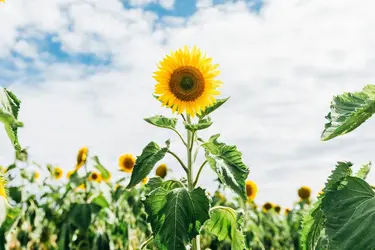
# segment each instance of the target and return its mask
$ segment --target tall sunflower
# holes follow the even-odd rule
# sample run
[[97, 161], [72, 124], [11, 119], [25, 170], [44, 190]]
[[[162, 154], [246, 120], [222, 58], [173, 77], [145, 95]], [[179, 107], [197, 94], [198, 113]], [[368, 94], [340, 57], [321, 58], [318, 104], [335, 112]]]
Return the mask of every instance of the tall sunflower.
[[121, 156], [120, 155], [119, 162], [119, 166], [120, 170], [127, 173], [131, 173], [134, 167], [136, 159], [132, 154], [125, 154]]
[[80, 169], [86, 162], [88, 153], [88, 148], [86, 147], [82, 147], [79, 151], [77, 155], [77, 157], [76, 170]]
[[212, 64], [212, 59], [208, 57], [195, 47], [190, 51], [186, 45], [183, 49], [179, 49], [167, 56], [159, 63], [157, 72], [155, 70], [153, 77], [157, 82], [155, 86], [155, 95], [157, 95], [158, 100], [162, 102], [163, 106], [167, 106], [179, 114], [185, 112], [193, 117], [197, 114], [199, 114], [207, 107], [213, 105], [216, 101], [215, 97], [221, 93], [216, 89], [223, 83], [213, 78], [219, 75], [218, 64]]
[[266, 202], [263, 206], [262, 209], [263, 207], [263, 211], [267, 211], [266, 212], [273, 208], [274, 206], [274, 204], [270, 202]]
[[56, 166], [53, 170], [53, 176], [56, 180], [60, 179], [63, 175], [63, 170], [61, 168], [57, 167]]
[[311, 188], [307, 186], [303, 186], [299, 189], [298, 190], [298, 194], [301, 199], [305, 201], [308, 201], [311, 195]]
[[246, 193], [249, 200], [252, 201], [254, 200], [257, 194], [257, 190], [258, 191], [256, 183], [250, 180], [246, 180], [245, 187], [246, 185]]
[[92, 172], [89, 177], [90, 182], [91, 181], [95, 181], [99, 183], [101, 182], [102, 178], [100, 174], [101, 173], [96, 172]]

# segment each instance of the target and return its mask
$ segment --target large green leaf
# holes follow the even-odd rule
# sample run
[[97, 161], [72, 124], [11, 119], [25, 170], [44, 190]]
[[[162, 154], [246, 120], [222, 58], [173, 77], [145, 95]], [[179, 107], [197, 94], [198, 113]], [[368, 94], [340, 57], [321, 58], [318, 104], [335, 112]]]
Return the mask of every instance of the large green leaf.
[[92, 216], [91, 208], [90, 204], [80, 204], [76, 203], [72, 205], [70, 209], [69, 219], [72, 224], [83, 231], [87, 230], [91, 222], [91, 214]]
[[374, 114], [375, 110], [375, 85], [366, 85], [363, 90], [359, 92], [350, 93], [346, 93], [334, 97], [331, 103], [331, 111], [326, 117], [328, 121], [325, 126], [325, 128], [321, 136], [322, 140], [329, 140], [335, 137], [351, 132], [359, 126]]
[[208, 115], [217, 109], [225, 103], [229, 98], [230, 97], [223, 99], [217, 99], [215, 103], [211, 106], [207, 107], [204, 111], [202, 111], [200, 115], [197, 115], [200, 119]]
[[247, 199], [245, 187], [245, 181], [249, 173], [249, 169], [242, 161], [242, 153], [237, 150], [236, 146], [232, 146], [221, 143], [217, 141], [219, 135], [213, 135], [209, 140], [209, 141], [201, 145], [205, 148], [206, 154], [206, 158], [212, 168], [218, 176], [222, 183], [227, 185], [234, 191], [238, 194], [245, 200]]
[[94, 156], [93, 159], [95, 161], [95, 165], [94, 165], [96, 169], [100, 172], [101, 176], [105, 179], [108, 179], [110, 177], [110, 173], [100, 162], [98, 156]]
[[161, 115], [157, 115], [149, 118], [145, 118], [144, 120], [149, 123], [153, 125], [161, 128], [165, 128], [174, 130], [176, 126], [178, 119], [176, 118], [168, 118]]
[[169, 142], [167, 142], [167, 146], [163, 148], [161, 148], [154, 142], [150, 142], [144, 149], [141, 155], [137, 157], [137, 159], [134, 167], [132, 172], [131, 179], [127, 187], [128, 188], [134, 187], [136, 185], [149, 175], [156, 163], [162, 159], [163, 159], [169, 147]]
[[[319, 241], [323, 235], [324, 228], [325, 216], [322, 209], [322, 201], [325, 196], [325, 192], [319, 196], [319, 197], [317, 202], [310, 208], [308, 212], [303, 218], [302, 223], [302, 227], [300, 241], [301, 246], [303, 250], [309, 250], [316, 249], [317, 245]], [[329, 177], [324, 190], [329, 190], [337, 188], [338, 184], [344, 179], [352, 173], [351, 169], [352, 163], [350, 162], [338, 162], [335, 169]]]
[[23, 123], [17, 120], [18, 118], [18, 114], [20, 106], [20, 101], [13, 93], [9, 91], [5, 88], [0, 87], [0, 122], [4, 123], [5, 129], [14, 147], [18, 151], [22, 149], [18, 141], [17, 133], [18, 127], [23, 127]]
[[205, 227], [207, 231], [217, 236], [219, 241], [227, 239], [232, 241], [231, 249], [236, 250], [241, 250], [245, 249], [245, 241], [244, 236], [240, 230], [239, 231], [239, 226], [237, 222], [237, 214], [235, 210], [229, 207], [218, 206], [211, 209], [210, 214], [211, 218], [205, 222]]
[[59, 236], [58, 243], [58, 250], [68, 250], [70, 249], [71, 233], [71, 228], [70, 224], [66, 223], [65, 222], [62, 226]]
[[203, 130], [211, 126], [213, 123], [210, 118], [204, 118], [206, 119], [201, 119], [195, 124], [184, 122], [185, 128], [191, 131], [192, 132], [198, 131], [199, 130]]
[[327, 234], [329, 238], [329, 249], [350, 250], [356, 250], [375, 249], [375, 229], [374, 225], [375, 217], [375, 194], [370, 185], [360, 178], [348, 176], [342, 183], [344, 186], [336, 190], [328, 190], [322, 203], [322, 208], [326, 217], [325, 226]]

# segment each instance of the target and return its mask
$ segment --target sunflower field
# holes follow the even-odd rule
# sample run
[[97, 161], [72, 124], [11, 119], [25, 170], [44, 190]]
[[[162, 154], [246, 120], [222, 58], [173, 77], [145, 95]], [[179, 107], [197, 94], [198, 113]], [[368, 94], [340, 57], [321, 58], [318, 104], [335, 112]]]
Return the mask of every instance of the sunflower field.
[[[111, 173], [101, 162], [99, 156], [90, 154], [90, 148], [83, 147], [77, 151], [76, 165], [67, 172], [55, 165], [43, 166], [29, 159], [27, 151], [17, 133], [24, 125], [18, 118], [21, 102], [14, 93], [5, 88], [0, 88], [0, 119], [14, 149], [14, 163], [0, 168], [0, 249], [73, 249], [155, 249], [176, 250], [193, 249], [274, 250], [311, 249], [368, 250], [375, 249], [375, 187], [365, 181], [372, 164], [358, 166], [354, 172], [353, 163], [338, 161], [318, 197], [312, 197], [312, 190], [308, 186], [296, 187], [296, 201], [293, 207], [283, 208], [271, 202], [257, 204], [254, 200], [257, 194], [257, 184], [252, 181], [249, 166], [243, 162], [240, 150], [234, 145], [228, 145], [220, 140], [220, 134], [216, 133], [209, 138], [200, 138], [200, 131], [209, 129], [214, 122], [209, 116], [223, 105], [230, 105], [229, 98], [219, 99], [219, 88], [223, 83], [217, 79], [220, 73], [216, 64], [196, 47], [190, 49], [186, 46], [162, 58], [153, 76], [156, 82], [154, 95], [155, 101], [172, 111], [171, 118], [160, 115], [144, 118], [146, 122], [158, 129], [172, 130], [185, 148], [186, 163], [174, 151], [170, 139], [161, 144], [152, 141], [143, 148], [141, 154], [137, 156], [130, 153], [119, 156], [118, 165], [121, 175]], [[329, 140], [352, 131], [358, 127], [375, 113], [375, 85], [368, 85], [358, 92], [341, 94], [333, 98], [321, 139]], [[197, 184], [204, 167], [210, 168], [217, 177], [218, 189], [213, 193], [207, 193], [206, 188]], [[185, 174], [178, 179], [170, 179], [168, 173], [170, 169], [162, 160], [167, 155], [174, 158]], [[223, 195], [225, 189], [233, 191], [235, 198], [228, 198]], [[205, 158], [203, 162], [197, 162], [198, 151], [204, 152]], [[176, 128], [178, 123], [183, 124], [185, 131], [180, 131]], [[42, 179], [41, 172], [49, 174]]]

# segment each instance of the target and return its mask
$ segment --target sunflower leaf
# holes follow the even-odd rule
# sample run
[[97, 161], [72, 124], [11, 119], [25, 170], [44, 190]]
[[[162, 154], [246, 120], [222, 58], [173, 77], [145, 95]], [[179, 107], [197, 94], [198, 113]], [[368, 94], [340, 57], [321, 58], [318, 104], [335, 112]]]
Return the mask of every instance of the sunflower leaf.
[[192, 124], [185, 122], [184, 121], [185, 128], [192, 132], [205, 129], [211, 126], [213, 123], [209, 117], [204, 119], [199, 119], [198, 123], [196, 124]]
[[0, 120], [4, 125], [6, 132], [14, 147], [17, 151], [21, 151], [21, 147], [18, 141], [17, 131], [19, 127], [23, 127], [23, 123], [17, 120], [18, 118], [18, 114], [20, 106], [20, 101], [13, 93], [9, 91], [5, 88], [0, 87]]
[[175, 188], [169, 191], [163, 188], [160, 188], [151, 193], [148, 199], [154, 195], [153, 200], [154, 201], [147, 204], [147, 198], [145, 206], [149, 214], [151, 208], [151, 218], [154, 223], [153, 229], [155, 237], [155, 242], [161, 245], [158, 249], [164, 249], [179, 250], [186, 249], [186, 247], [195, 236], [198, 235], [201, 227], [209, 217], [210, 202], [203, 189], [199, 188], [189, 191], [185, 187]]
[[165, 128], [174, 130], [176, 126], [178, 119], [176, 118], [168, 118], [161, 115], [157, 115], [149, 118], [145, 118], [144, 120], [149, 123], [153, 125], [161, 128]]
[[369, 162], [369, 163], [362, 166], [355, 175], [355, 176], [364, 180], [366, 179], [368, 174], [369, 174], [371, 167], [371, 162]]
[[241, 250], [245, 249], [245, 239], [243, 233], [238, 229], [239, 225], [237, 222], [237, 214], [235, 210], [229, 207], [218, 206], [211, 209], [210, 214], [210, 219], [206, 221], [205, 225], [204, 225], [207, 231], [217, 236], [219, 241], [226, 240], [232, 240], [231, 249], [236, 250]]
[[94, 156], [93, 159], [95, 162], [95, 168], [99, 171], [101, 175], [104, 179], [108, 179], [110, 177], [110, 173], [100, 162], [98, 156]]
[[217, 141], [219, 134], [211, 137], [208, 142], [202, 144], [202, 146], [206, 152], [206, 158], [211, 167], [218, 176], [222, 183], [228, 186], [245, 200], [247, 199], [245, 185], [245, 181], [249, 173], [249, 169], [242, 161], [242, 153], [237, 150], [236, 146], [232, 146], [221, 143]]
[[348, 176], [338, 189], [334, 190], [328, 190], [325, 195], [325, 198], [322, 202], [322, 208], [326, 217], [325, 226], [329, 241], [329, 249], [351, 250], [354, 249], [375, 249], [375, 228], [373, 224], [375, 217], [375, 193], [367, 182], [357, 177]]
[[215, 104], [212, 105], [208, 107], [203, 111], [202, 111], [200, 115], [196, 115], [201, 119], [208, 115], [217, 109], [225, 103], [229, 98], [230, 97], [223, 99], [217, 99]]
[[162, 148], [154, 142], [150, 142], [143, 150], [141, 155], [137, 157], [134, 168], [133, 169], [130, 181], [127, 187], [128, 188], [134, 187], [136, 185], [149, 175], [156, 163], [163, 159], [169, 147], [168, 142], [166, 147]]
[[363, 90], [359, 92], [350, 93], [346, 93], [334, 97], [330, 107], [331, 111], [326, 117], [329, 122], [325, 124], [325, 128], [320, 138], [324, 141], [329, 140], [340, 135], [343, 135], [352, 131], [358, 127], [375, 113], [375, 85], [366, 85]]

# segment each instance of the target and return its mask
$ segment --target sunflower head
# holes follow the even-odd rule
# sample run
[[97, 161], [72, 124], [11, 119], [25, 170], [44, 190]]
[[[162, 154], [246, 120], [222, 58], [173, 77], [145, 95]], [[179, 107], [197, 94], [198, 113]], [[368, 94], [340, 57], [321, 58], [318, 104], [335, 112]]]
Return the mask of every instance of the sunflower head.
[[53, 170], [53, 176], [56, 180], [60, 179], [63, 175], [63, 170], [61, 168], [57, 167], [56, 166]]
[[101, 182], [102, 178], [100, 174], [101, 173], [96, 172], [92, 172], [89, 177], [90, 182], [91, 181], [95, 181], [99, 183]]
[[193, 117], [197, 114], [199, 114], [207, 107], [213, 105], [216, 101], [215, 96], [220, 94], [217, 89], [223, 83], [215, 78], [221, 72], [217, 70], [218, 64], [212, 64], [212, 59], [205, 56], [200, 50], [195, 47], [191, 50], [185, 45], [184, 49], [179, 49], [164, 58], [158, 65], [158, 69], [153, 76], [157, 83], [155, 87], [155, 95], [157, 95], [158, 100], [162, 102], [163, 106], [171, 108], [173, 112], [181, 113], [185, 112]]
[[147, 177], [143, 179], [141, 183], [145, 185], [146, 184], [148, 183], [149, 179], [149, 177]]
[[245, 187], [246, 185], [246, 192], [247, 196], [250, 201], [253, 201], [256, 196], [258, 190], [257, 187], [256, 183], [250, 180], [246, 180]]
[[303, 186], [299, 189], [298, 190], [298, 194], [301, 199], [305, 201], [306, 201], [310, 198], [311, 194], [311, 190], [310, 187], [304, 186]]
[[288, 216], [291, 211], [291, 209], [287, 208], [285, 208], [285, 215]]
[[35, 180], [39, 178], [40, 175], [39, 172], [35, 171], [33, 175], [33, 177]]
[[73, 170], [70, 170], [72, 171], [68, 171], [66, 175], [66, 178], [69, 179], [70, 179], [70, 177], [77, 171]]
[[158, 166], [156, 170], [156, 175], [164, 179], [166, 177], [167, 173], [167, 168], [166, 164], [162, 164]]
[[125, 154], [121, 156], [120, 155], [119, 162], [119, 166], [120, 170], [127, 173], [131, 173], [134, 167], [136, 160], [136, 158], [131, 154]]
[[274, 207], [274, 205], [270, 202], [266, 202], [263, 206], [263, 210], [266, 211], [268, 211]]
[[278, 214], [280, 214], [281, 208], [279, 205], [276, 205], [274, 208], [275, 212]]
[[6, 188], [7, 181], [6, 180], [2, 174], [0, 174], [0, 196], [4, 198], [6, 200], [7, 200], [8, 192]]
[[76, 170], [80, 169], [86, 162], [88, 154], [88, 148], [86, 147], [82, 147], [78, 152], [77, 157]]

